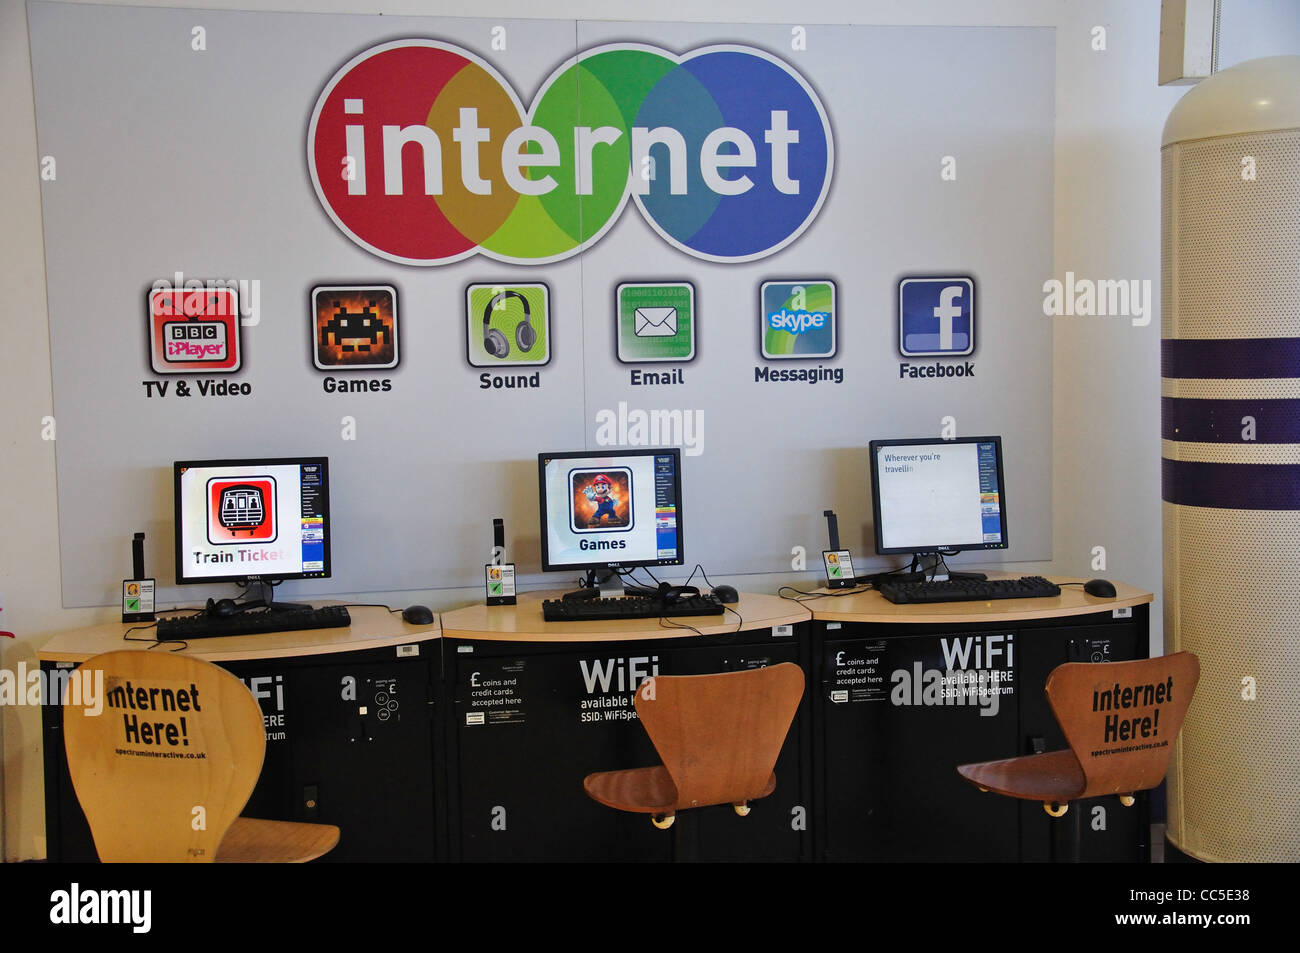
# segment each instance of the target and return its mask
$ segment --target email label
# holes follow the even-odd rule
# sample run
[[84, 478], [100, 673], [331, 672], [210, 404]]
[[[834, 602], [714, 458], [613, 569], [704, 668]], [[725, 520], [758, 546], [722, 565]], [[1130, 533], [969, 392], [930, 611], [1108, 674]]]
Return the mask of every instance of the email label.
[[616, 294], [616, 316], [619, 360], [624, 363], [685, 362], [692, 360], [695, 354], [695, 334], [694, 287], [688, 281], [662, 284], [624, 283], [619, 285]]

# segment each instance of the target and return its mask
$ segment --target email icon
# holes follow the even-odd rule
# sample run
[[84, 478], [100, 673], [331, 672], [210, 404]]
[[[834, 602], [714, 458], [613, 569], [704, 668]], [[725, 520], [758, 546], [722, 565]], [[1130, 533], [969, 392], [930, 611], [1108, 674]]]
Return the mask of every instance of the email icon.
[[669, 362], [691, 361], [695, 355], [696, 319], [694, 286], [688, 282], [622, 283], [616, 290], [617, 351], [619, 360], [624, 363]]
[[643, 337], [675, 336], [678, 330], [677, 309], [672, 307], [644, 307], [635, 309], [635, 336]]

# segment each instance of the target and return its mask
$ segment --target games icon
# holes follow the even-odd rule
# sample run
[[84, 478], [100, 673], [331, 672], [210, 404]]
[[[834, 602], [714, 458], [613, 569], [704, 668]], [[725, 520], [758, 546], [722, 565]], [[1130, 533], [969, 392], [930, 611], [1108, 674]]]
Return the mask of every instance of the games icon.
[[571, 500], [571, 529], [579, 533], [630, 530], [633, 525], [632, 490], [631, 470], [626, 468], [609, 468], [602, 470], [570, 470]]
[[397, 299], [396, 290], [390, 286], [320, 286], [313, 289], [312, 298], [313, 324], [313, 356], [316, 367], [323, 370], [348, 369], [385, 369], [397, 366], [399, 359], [398, 346]]

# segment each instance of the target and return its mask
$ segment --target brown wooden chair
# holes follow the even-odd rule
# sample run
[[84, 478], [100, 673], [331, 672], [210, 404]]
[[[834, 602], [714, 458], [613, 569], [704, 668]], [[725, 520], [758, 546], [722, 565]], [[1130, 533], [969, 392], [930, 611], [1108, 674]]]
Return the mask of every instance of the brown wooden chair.
[[594, 773], [583, 779], [586, 793], [601, 804], [623, 811], [650, 814], [656, 827], [670, 828], [678, 810], [730, 803], [741, 817], [749, 813], [748, 802], [771, 794], [777, 785], [773, 769], [804, 691], [803, 670], [789, 662], [764, 668], [712, 675], [654, 677], [643, 682], [635, 694], [634, 707], [663, 764], [653, 767]]
[[261, 772], [266, 745], [262, 711], [251, 693], [237, 678], [214, 664], [187, 656], [147, 651], [117, 651], [93, 657], [80, 666], [83, 673], [103, 672], [102, 710], [97, 713], [69, 700], [64, 707], [65, 750], [74, 788], [88, 822], [102, 862], [306, 862], [331, 850], [340, 838], [335, 826], [239, 818]]
[[1157, 787], [1166, 774], [1176, 740], [1199, 679], [1199, 660], [1188, 651], [1151, 659], [1110, 663], [1066, 663], [1053, 670], [1046, 682], [1046, 695], [1071, 749], [960, 766], [957, 773], [984, 791], [991, 791], [1011, 797], [1041, 801], [1049, 816], [1064, 816], [1070, 801], [1117, 793], [1125, 806], [1132, 806], [1135, 792]]

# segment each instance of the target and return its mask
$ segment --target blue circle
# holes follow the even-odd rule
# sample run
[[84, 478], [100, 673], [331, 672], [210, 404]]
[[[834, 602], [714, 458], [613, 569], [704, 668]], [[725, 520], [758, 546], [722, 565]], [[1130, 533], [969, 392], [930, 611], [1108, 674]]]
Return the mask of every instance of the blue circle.
[[[650, 93], [637, 116], [638, 127], [670, 126], [680, 130], [687, 144], [688, 188], [686, 195], [671, 195], [662, 158], [650, 193], [641, 200], [647, 212], [670, 237], [697, 253], [713, 258], [754, 258], [780, 246], [805, 225], [822, 198], [829, 170], [829, 143], [821, 112], [807, 90], [781, 66], [758, 55], [732, 50], [716, 50], [691, 59], [666, 75]], [[701, 170], [701, 150], [708, 134], [721, 127], [737, 128], [749, 138], [754, 154], [753, 166], [718, 168], [721, 179], [749, 178], [749, 187], [739, 195], [719, 195], [705, 184]], [[776, 127], [774, 113], [785, 112], [785, 127], [798, 135], [798, 141], [785, 144], [765, 142], [765, 132]], [[774, 180], [773, 152], [784, 152], [787, 166], [780, 182]], [[736, 154], [738, 147], [725, 143], [718, 152]]]

